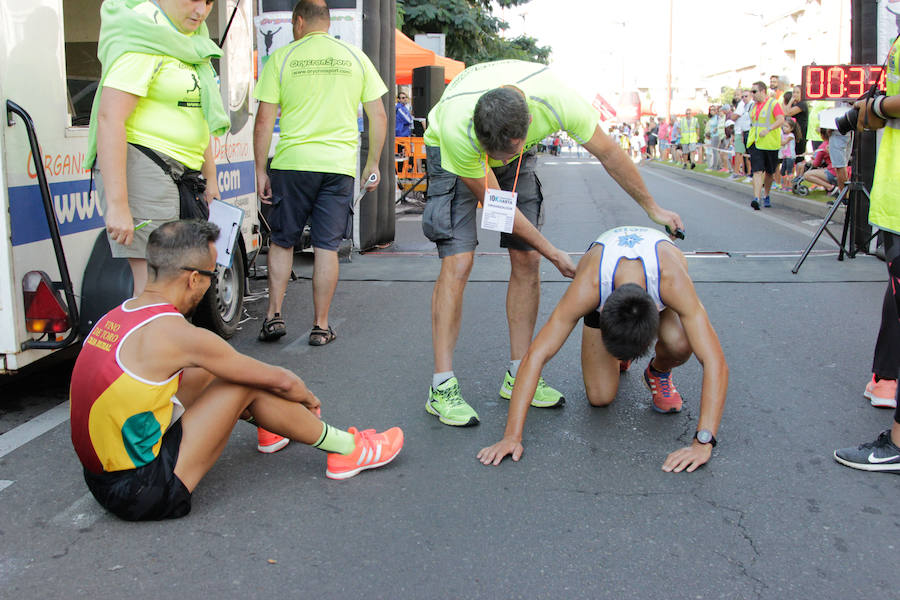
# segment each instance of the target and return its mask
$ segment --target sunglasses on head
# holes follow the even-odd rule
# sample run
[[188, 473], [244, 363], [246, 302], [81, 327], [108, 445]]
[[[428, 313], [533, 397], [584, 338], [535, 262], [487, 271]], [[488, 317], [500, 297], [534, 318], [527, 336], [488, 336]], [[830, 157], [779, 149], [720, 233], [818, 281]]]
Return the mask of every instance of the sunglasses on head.
[[218, 275], [218, 268], [212, 271], [193, 267], [183, 266], [182, 265], [181, 269], [186, 271], [193, 272], [198, 272], [199, 274], [207, 276], [211, 278], [216, 278]]

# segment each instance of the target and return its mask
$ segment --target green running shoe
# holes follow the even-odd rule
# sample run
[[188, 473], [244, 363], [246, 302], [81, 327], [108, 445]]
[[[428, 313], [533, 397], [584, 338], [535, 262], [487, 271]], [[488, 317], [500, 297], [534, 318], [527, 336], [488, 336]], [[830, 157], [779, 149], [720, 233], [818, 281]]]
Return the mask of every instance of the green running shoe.
[[[565, 404], [565, 399], [561, 392], [554, 389], [547, 385], [542, 377], [539, 377], [538, 383], [531, 405], [536, 407], [547, 408], [561, 406]], [[499, 393], [500, 397], [509, 400], [515, 383], [515, 378], [507, 371]]]
[[429, 397], [425, 405], [426, 411], [430, 414], [437, 416], [442, 423], [453, 426], [473, 426], [479, 423], [478, 414], [463, 399], [460, 393], [457, 377], [452, 377], [436, 388], [431, 387], [429, 391]]

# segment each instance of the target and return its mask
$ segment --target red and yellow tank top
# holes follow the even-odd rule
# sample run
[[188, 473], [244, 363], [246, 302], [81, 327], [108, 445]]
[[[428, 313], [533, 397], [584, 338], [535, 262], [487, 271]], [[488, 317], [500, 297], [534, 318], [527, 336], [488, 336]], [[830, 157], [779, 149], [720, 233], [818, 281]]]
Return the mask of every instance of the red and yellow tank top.
[[127, 301], [100, 318], [85, 341], [73, 370], [70, 388], [71, 437], [75, 450], [84, 467], [94, 473], [117, 471], [138, 468], [154, 460], [159, 452], [162, 436], [172, 422], [175, 393], [179, 385], [180, 371], [165, 381], [157, 382], [147, 380], [135, 374], [122, 364], [119, 355], [121, 346], [133, 331], [160, 317], [169, 316], [183, 317], [172, 304], [156, 304], [128, 310]]

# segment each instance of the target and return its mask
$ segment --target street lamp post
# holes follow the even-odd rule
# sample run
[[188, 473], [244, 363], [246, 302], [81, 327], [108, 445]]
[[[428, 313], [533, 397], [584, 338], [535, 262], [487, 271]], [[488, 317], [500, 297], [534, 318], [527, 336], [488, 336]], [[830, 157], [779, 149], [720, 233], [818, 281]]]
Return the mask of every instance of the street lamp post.
[[764, 22], [764, 14], [760, 13], [750, 12], [745, 11], [743, 14], [748, 16], [759, 17], [759, 35], [757, 36], [759, 52], [759, 57], [757, 67], [759, 71], [759, 79], [765, 79], [765, 73], [763, 70], [763, 36], [765, 27]]
[[616, 25], [620, 25], [622, 28], [621, 42], [618, 46], [621, 52], [620, 69], [621, 76], [620, 79], [620, 89], [619, 94], [620, 98], [624, 98], [625, 92], [625, 66], [627, 54], [625, 50], [627, 48], [626, 39], [626, 21], [612, 21], [611, 24]]
[[672, 58], [673, 36], [673, 0], [669, 0], [669, 27], [668, 50], [667, 88], [666, 101], [666, 109], [667, 119], [671, 119], [672, 84]]

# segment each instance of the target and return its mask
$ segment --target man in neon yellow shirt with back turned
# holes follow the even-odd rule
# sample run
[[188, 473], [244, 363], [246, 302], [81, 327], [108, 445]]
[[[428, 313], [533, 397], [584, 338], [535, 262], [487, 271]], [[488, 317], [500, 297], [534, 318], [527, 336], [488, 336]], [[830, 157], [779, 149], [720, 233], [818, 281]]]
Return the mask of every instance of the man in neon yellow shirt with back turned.
[[[329, 322], [329, 311], [339, 276], [338, 247], [342, 239], [348, 236], [353, 197], [353, 179], [356, 173], [358, 135], [357, 108], [361, 102], [369, 119], [369, 149], [361, 180], [376, 176], [365, 188], [374, 190], [379, 181], [378, 160], [384, 144], [387, 120], [382, 98], [387, 88], [369, 58], [359, 49], [328, 34], [330, 15], [324, 0], [300, 0], [294, 8], [292, 18], [294, 42], [272, 53], [262, 71], [254, 94], [260, 101], [254, 129], [254, 149], [258, 194], [263, 202], [273, 204], [270, 216], [271, 242], [268, 257], [269, 305], [259, 337], [260, 341], [273, 341], [285, 335], [286, 328], [281, 309], [292, 267], [294, 247], [298, 245], [307, 219], [311, 217], [310, 233], [314, 252], [313, 294], [314, 322], [309, 337], [309, 345], [322, 346], [334, 340], [336, 335]], [[280, 107], [281, 132], [269, 172], [266, 167], [274, 123]]]

